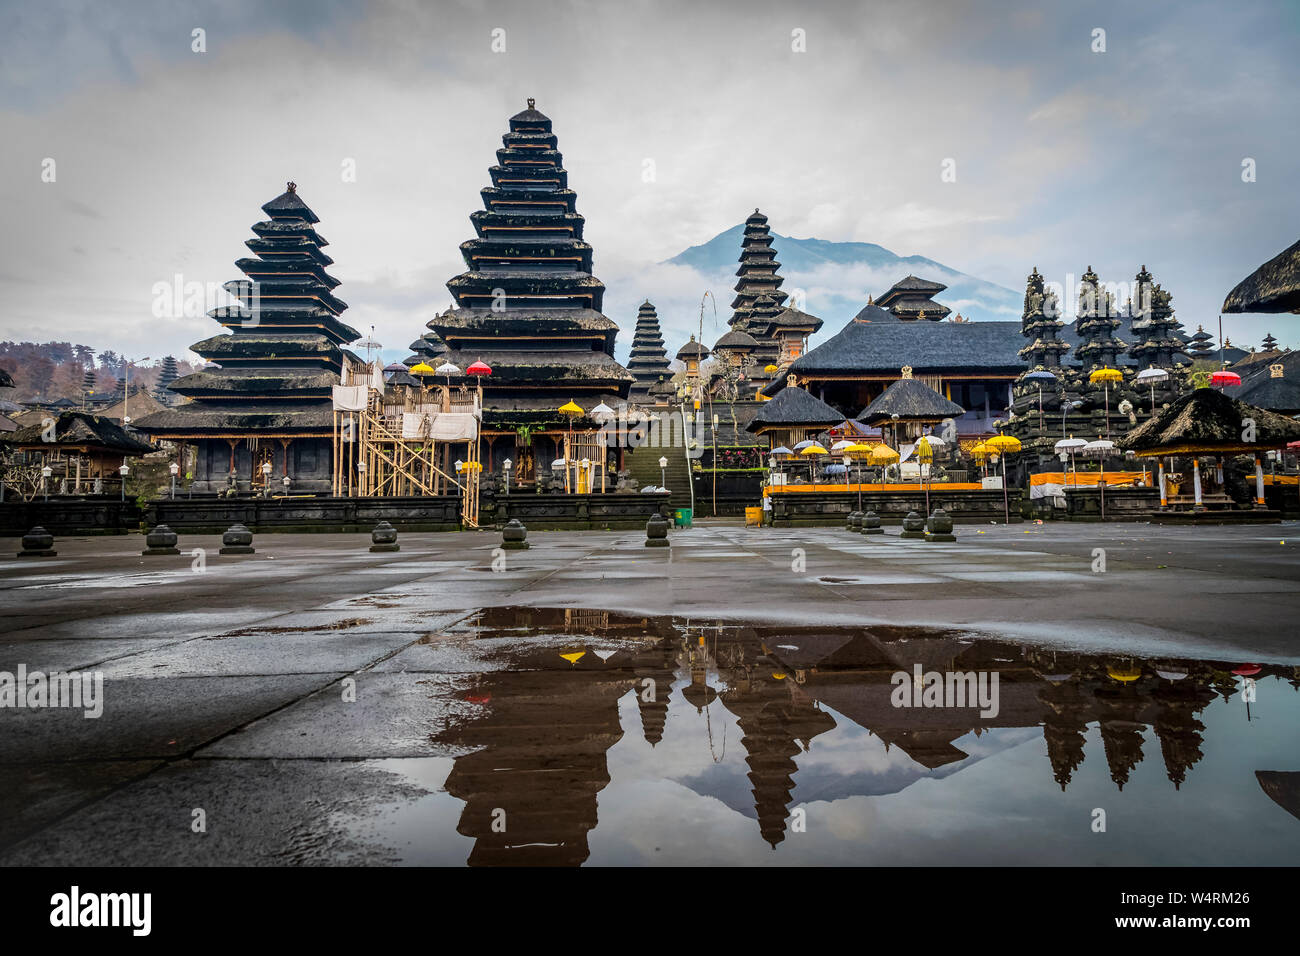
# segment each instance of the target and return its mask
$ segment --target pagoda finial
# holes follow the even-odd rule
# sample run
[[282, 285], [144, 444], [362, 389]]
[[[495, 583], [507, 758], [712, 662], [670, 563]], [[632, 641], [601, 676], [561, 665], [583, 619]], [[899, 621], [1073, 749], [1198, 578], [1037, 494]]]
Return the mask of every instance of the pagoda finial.
[[869, 294], [868, 305], [874, 305], [874, 298], [873, 296]]
[[531, 97], [528, 97], [526, 103], [527, 101], [527, 108], [531, 110], [535, 108], [535, 98]]
[[295, 182], [290, 181], [286, 183], [287, 188], [287, 192], [292, 193], [296, 193], [297, 186]]

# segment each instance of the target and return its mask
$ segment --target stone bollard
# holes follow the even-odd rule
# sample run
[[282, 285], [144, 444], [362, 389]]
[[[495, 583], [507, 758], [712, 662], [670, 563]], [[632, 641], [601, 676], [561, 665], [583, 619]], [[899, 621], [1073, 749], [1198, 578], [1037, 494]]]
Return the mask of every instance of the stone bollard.
[[873, 510], [869, 510], [862, 516], [861, 527], [861, 533], [865, 535], [875, 535], [884, 534], [884, 530], [881, 526], [881, 518]]
[[903, 530], [899, 536], [904, 539], [925, 539], [925, 520], [914, 510], [908, 513], [904, 518], [902, 522]]
[[937, 505], [927, 521], [926, 541], [955, 542], [956, 538], [953, 532], [953, 521], [951, 516]]
[[852, 531], [854, 530], [854, 520], [860, 513], [856, 511], [852, 511], [847, 514], [845, 522], [845, 530]]
[[242, 523], [236, 523], [223, 533], [222, 539], [223, 547], [219, 549], [219, 554], [226, 555], [252, 554], [256, 551], [252, 546], [252, 534]]
[[371, 532], [372, 545], [368, 548], [370, 552], [395, 552], [400, 551], [400, 546], [397, 542], [398, 532], [387, 520], [381, 520]]
[[855, 533], [862, 533], [864, 513], [860, 511], [855, 511], [850, 515], [849, 528], [850, 532]]
[[524, 550], [531, 547], [526, 540], [527, 530], [519, 519], [513, 518], [506, 523], [503, 529], [503, 535], [502, 548], [506, 550]]
[[646, 526], [646, 547], [669, 547], [668, 534], [670, 523], [668, 518], [660, 512], [656, 511], [649, 519]]
[[181, 551], [177, 548], [178, 536], [167, 524], [159, 524], [146, 535], [146, 541], [147, 547], [141, 553], [146, 556], [155, 555], [179, 555]]
[[54, 537], [41, 526], [35, 526], [21, 540], [22, 550], [17, 553], [17, 557], [29, 557], [56, 556], [57, 552], [53, 549]]

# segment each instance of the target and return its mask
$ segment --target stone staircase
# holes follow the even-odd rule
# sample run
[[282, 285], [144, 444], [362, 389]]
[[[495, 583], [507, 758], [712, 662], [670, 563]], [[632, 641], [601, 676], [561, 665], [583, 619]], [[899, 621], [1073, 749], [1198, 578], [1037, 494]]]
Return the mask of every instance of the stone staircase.
[[662, 448], [651, 446], [644, 446], [629, 452], [625, 459], [625, 466], [643, 489], [647, 485], [660, 486], [661, 480], [660, 457], [667, 457], [668, 464], [664, 472], [664, 482], [671, 493], [671, 508], [690, 507], [691, 495], [689, 484], [690, 473], [682, 446]]

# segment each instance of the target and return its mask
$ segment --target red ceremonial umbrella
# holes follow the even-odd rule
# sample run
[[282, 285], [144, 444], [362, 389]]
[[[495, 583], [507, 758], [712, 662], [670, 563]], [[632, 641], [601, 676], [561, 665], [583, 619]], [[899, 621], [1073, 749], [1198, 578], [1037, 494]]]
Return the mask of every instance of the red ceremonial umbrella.
[[1261, 669], [1260, 665], [1250, 664], [1244, 664], [1233, 669], [1231, 673], [1238, 676], [1247, 677], [1251, 677], [1260, 673]]
[[1239, 374], [1226, 370], [1222, 370], [1212, 373], [1210, 380], [1212, 386], [1216, 386], [1220, 388], [1240, 385], [1242, 380]]
[[466, 372], [470, 375], [481, 376], [490, 376], [492, 373], [492, 369], [480, 359], [467, 366]]

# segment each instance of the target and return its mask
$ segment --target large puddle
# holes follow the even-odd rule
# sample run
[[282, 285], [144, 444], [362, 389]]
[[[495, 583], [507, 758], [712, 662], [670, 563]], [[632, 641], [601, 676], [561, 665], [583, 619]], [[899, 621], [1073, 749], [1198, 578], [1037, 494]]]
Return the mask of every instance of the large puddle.
[[[571, 609], [485, 609], [442, 638], [484, 665], [456, 685], [455, 723], [429, 727], [431, 739], [461, 756], [377, 762], [426, 788], [429, 794], [366, 823], [367, 830], [407, 863], [491, 865], [662, 864], [1295, 864], [1300, 848], [1300, 668], [1236, 661], [1137, 658], [1060, 652], [966, 634], [899, 628], [766, 627]], [[932, 675], [940, 675], [946, 692], [949, 675], [967, 675], [986, 692], [983, 703], [939, 697]]]

